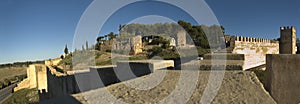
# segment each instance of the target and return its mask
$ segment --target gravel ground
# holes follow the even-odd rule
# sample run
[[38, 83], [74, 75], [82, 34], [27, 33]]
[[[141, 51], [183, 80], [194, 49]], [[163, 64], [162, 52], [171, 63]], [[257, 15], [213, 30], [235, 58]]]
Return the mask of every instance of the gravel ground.
[[236, 103], [257, 104], [255, 103], [264, 104], [274, 104], [275, 102], [270, 95], [266, 92], [254, 73], [250, 71], [225, 71], [227, 72], [217, 71], [212, 72], [210, 71], [196, 71], [188, 70], [190, 71], [172, 70], [156, 70], [155, 72], [149, 75], [141, 77], [124, 82], [111, 85], [107, 87], [89, 91], [74, 95], [77, 100], [83, 103], [97, 104], [118, 103], [141, 104], [160, 103], [179, 104], [186, 103], [190, 104], [207, 103], [220, 104], [218, 103], [227, 104]]

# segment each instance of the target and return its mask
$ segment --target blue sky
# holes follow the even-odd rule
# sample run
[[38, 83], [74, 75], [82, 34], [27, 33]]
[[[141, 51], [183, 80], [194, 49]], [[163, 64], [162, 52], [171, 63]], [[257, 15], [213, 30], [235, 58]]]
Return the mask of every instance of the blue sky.
[[[40, 60], [58, 57], [63, 51], [66, 44], [71, 48], [77, 24], [81, 16], [93, 0], [0, 0], [0, 58], [0, 64], [19, 61]], [[300, 0], [205, 0], [216, 16], [220, 24], [225, 27], [226, 34], [247, 36], [252, 37], [267, 38], [271, 39], [279, 37], [279, 26], [296, 26], [297, 30], [300, 30], [299, 26], [300, 22]], [[111, 31], [117, 32], [118, 24], [124, 24], [137, 17], [143, 15], [148, 15], [152, 14], [166, 16], [176, 21], [182, 19], [196, 24], [189, 16], [174, 7], [163, 4], [156, 4], [152, 2], [147, 3], [138, 3], [130, 7], [130, 6], [115, 13], [107, 22], [102, 29], [99, 34], [105, 34]], [[146, 6], [150, 3], [153, 6]], [[106, 10], [99, 10], [100, 13]], [[108, 4], [106, 8], [111, 8]], [[117, 1], [109, 1], [113, 3]]]

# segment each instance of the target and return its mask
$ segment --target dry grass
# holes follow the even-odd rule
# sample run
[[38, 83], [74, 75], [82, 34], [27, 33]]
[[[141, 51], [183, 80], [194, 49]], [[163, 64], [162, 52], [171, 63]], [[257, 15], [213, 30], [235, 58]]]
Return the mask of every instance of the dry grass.
[[39, 98], [37, 89], [22, 89], [18, 91], [13, 93], [12, 96], [7, 99], [2, 103], [4, 104], [27, 104], [34, 103], [39, 101]]
[[10, 67], [0, 68], [0, 81], [4, 80], [6, 78], [12, 78], [12, 77], [26, 74], [27, 71], [26, 70], [27, 67], [23, 67], [25, 66], [21, 67]]

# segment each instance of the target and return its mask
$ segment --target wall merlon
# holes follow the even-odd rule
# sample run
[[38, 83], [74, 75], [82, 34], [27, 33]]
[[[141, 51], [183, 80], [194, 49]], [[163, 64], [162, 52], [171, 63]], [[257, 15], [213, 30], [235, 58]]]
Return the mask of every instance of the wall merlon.
[[238, 42], [244, 42], [259, 43], [280, 43], [278, 41], [274, 40], [267, 39], [263, 38], [257, 38], [249, 37], [237, 36], [233, 36], [235, 37], [235, 41]]
[[293, 26], [282, 26], [284, 27], [280, 27], [281, 32], [282, 31], [291, 30], [295, 30], [295, 27]]

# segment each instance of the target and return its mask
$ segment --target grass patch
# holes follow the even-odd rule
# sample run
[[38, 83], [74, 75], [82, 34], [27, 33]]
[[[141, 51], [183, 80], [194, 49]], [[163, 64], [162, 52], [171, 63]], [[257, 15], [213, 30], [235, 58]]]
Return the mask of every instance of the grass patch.
[[256, 75], [260, 82], [264, 85], [266, 84], [266, 79], [265, 78], [266, 74], [266, 70], [262, 70], [267, 67], [265, 66], [267, 65], [260, 65], [262, 66], [255, 67], [251, 69], [249, 69], [249, 71], [253, 71]]
[[206, 54], [210, 53], [210, 49], [198, 48], [197, 47], [198, 55], [199, 56], [204, 56]]
[[98, 62], [96, 62], [96, 65], [99, 66], [108, 65], [112, 65], [112, 60], [110, 58], [109, 60]]
[[12, 94], [12, 96], [4, 101], [2, 104], [23, 104], [34, 103], [39, 101], [38, 93], [37, 89], [22, 89]]
[[143, 55], [139, 56], [135, 56], [129, 57], [129, 60], [145, 60], [149, 58], [145, 55], [141, 56]]

